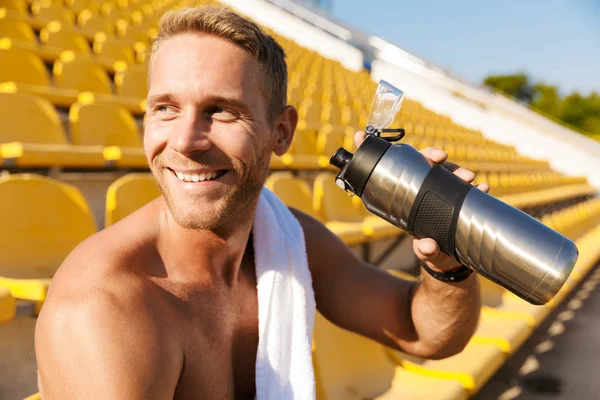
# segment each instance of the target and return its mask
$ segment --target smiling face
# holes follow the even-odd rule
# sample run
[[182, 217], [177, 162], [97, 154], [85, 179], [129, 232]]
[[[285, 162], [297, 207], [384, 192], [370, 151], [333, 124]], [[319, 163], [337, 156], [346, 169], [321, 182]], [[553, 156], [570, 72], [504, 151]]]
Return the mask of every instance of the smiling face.
[[[244, 50], [226, 40], [215, 36], [195, 34], [181, 34], [166, 40], [158, 50], [151, 68], [144, 139], [144, 145], [150, 168], [167, 203], [170, 212], [177, 223], [185, 228], [214, 230], [232, 225], [252, 211], [268, 173], [271, 152], [282, 152], [281, 119], [271, 122], [268, 117], [268, 106], [261, 83], [263, 79], [256, 63]], [[284, 138], [283, 147], [289, 146]]]

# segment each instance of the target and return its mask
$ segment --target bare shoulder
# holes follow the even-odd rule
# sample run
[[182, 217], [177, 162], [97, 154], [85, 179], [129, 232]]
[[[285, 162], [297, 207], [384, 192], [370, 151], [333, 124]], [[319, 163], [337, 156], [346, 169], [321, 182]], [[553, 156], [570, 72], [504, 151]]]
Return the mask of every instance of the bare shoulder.
[[[58, 294], [65, 292], [76, 292], [78, 287], [89, 289], [93, 286], [107, 288], [111, 285], [115, 286], [132, 284], [135, 276], [143, 275], [145, 271], [153, 266], [153, 259], [156, 259], [156, 241], [158, 221], [159, 204], [155, 201], [138, 210], [119, 222], [98, 232], [84, 240], [75, 247], [61, 264], [53, 278], [48, 298], [50, 302]], [[119, 287], [116, 291], [122, 291], [123, 287]]]
[[152, 282], [147, 279], [147, 272], [153, 263], [152, 234], [143, 235], [139, 231], [139, 225], [135, 218], [122, 223], [116, 224], [89, 237], [76, 246], [61, 264], [51, 282], [50, 288], [39, 319], [39, 324], [43, 329], [47, 323], [54, 324], [61, 318], [67, 317], [67, 321], [72, 317], [86, 318], [90, 315], [100, 319], [105, 318], [122, 319], [126, 328], [131, 317], [139, 319], [147, 316], [153, 309], [148, 299], [151, 295]]
[[[75, 248], [64, 261], [52, 281], [49, 292], [36, 324], [35, 346], [41, 384], [46, 398], [66, 398], [84, 395], [95, 398], [104, 391], [105, 398], [116, 398], [132, 391], [142, 394], [152, 390], [164, 390], [168, 393], [175, 388], [182, 362], [176, 341], [169, 337], [169, 332], [164, 328], [163, 315], [152, 293], [152, 282], [146, 279], [141, 271], [146, 260], [150, 260], [149, 249], [133, 239], [131, 229], [125, 225], [115, 226], [88, 238]], [[129, 378], [124, 381], [120, 376]]]

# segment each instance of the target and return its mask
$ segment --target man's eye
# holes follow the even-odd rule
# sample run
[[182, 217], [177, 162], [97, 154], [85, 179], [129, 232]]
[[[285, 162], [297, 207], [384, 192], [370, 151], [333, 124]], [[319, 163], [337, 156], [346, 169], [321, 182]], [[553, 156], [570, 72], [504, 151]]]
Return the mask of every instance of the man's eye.
[[159, 105], [154, 109], [159, 112], [173, 112], [175, 111], [174, 107], [173, 107], [169, 105]]
[[233, 110], [218, 106], [216, 106], [209, 109], [208, 112], [212, 118], [219, 120], [229, 121], [237, 119], [238, 115], [238, 113]]

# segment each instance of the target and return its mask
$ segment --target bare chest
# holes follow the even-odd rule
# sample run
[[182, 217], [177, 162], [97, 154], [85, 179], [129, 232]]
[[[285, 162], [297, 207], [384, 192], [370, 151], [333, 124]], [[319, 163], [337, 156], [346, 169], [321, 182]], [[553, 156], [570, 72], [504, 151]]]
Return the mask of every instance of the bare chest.
[[214, 399], [255, 399], [255, 367], [258, 342], [258, 305], [255, 279], [250, 278], [243, 280], [229, 293], [208, 296], [198, 295], [186, 305], [186, 309], [180, 320], [180, 333], [185, 359], [183, 371], [178, 384], [175, 399], [197, 398]]

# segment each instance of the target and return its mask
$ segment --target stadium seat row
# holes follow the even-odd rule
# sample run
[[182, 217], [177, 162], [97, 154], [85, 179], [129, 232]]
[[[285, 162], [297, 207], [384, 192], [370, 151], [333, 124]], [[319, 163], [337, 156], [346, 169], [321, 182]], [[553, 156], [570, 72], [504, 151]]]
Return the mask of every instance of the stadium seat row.
[[22, 20], [34, 29], [39, 30], [50, 22], [58, 22], [73, 32], [90, 39], [98, 32], [103, 32], [109, 35], [113, 35], [127, 41], [149, 43], [156, 34], [156, 18], [169, 2], [165, 1], [142, 1], [134, 3], [106, 1], [93, 1], [67, 0], [64, 5], [60, 2], [49, 0], [36, 0], [29, 4], [21, 0], [1, 0], [0, 6], [8, 11], [6, 13], [11, 19]]
[[136, 123], [131, 114], [122, 109], [100, 104], [95, 104], [92, 97], [80, 103], [76, 103], [70, 108], [69, 118], [71, 141], [67, 140], [62, 124], [56, 111], [50, 102], [39, 97], [26, 94], [0, 93], [0, 117], [4, 122], [4, 128], [0, 134], [0, 160], [6, 165], [16, 167], [46, 167], [53, 166], [95, 168], [113, 165], [125, 167], [130, 166], [146, 166], [146, 161]]
[[[291, 41], [271, 32], [284, 46], [289, 53], [290, 77], [290, 98], [299, 105], [300, 112], [309, 128], [326, 123], [352, 127], [364, 125], [368, 106], [374, 89], [374, 83], [370, 81], [368, 74], [347, 71], [337, 62], [326, 59], [315, 52], [305, 49]], [[410, 121], [411, 116], [430, 116], [431, 120], [443, 121], [444, 126], [451, 126], [451, 120], [428, 111], [413, 102], [407, 101], [402, 114], [403, 121], [407, 121], [407, 131], [419, 135], [423, 134], [433, 139], [462, 141], [466, 139], [462, 131], [456, 132], [438, 129], [438, 134], [434, 136], [434, 125], [425, 126], [417, 124], [413, 130]], [[89, 49], [83, 38], [79, 38], [71, 31], [61, 32], [61, 24], [73, 23], [71, 17], [62, 17], [52, 21], [57, 23], [50, 27], [44, 27], [45, 31], [40, 32], [40, 39], [46, 40], [47, 44], [58, 44], [56, 48], [89, 54]], [[94, 52], [101, 56], [105, 47], [108, 60], [120, 60], [131, 63], [134, 58], [132, 48], [126, 45], [127, 41], [112, 41], [107, 38], [106, 32], [100, 35], [94, 34]], [[110, 12], [119, 9], [123, 11], [137, 12], [131, 22], [141, 24], [139, 13], [153, 18], [156, 11], [149, 2], [121, 3], [104, 2], [100, 8], [100, 17], [105, 21], [111, 21]], [[62, 15], [73, 11], [67, 7], [79, 8], [87, 2], [67, 5], [57, 4], [48, 1], [41, 5], [36, 2], [31, 6], [33, 15], [39, 15], [40, 10], [53, 10], [51, 15]], [[328, 104], [326, 97], [345, 99], [359, 97], [358, 109], [337, 109], [337, 104]], [[467, 154], [462, 158], [460, 146], [457, 150], [459, 159], [465, 159], [471, 153], [487, 160], [493, 159], [498, 154], [507, 161], [521, 162], [525, 157], [515, 159], [500, 153], [485, 154], [485, 152], [464, 150]], [[24, 12], [27, 7], [21, 0], [3, 0], [8, 8], [17, 11]], [[470, 135], [470, 142], [478, 145], [478, 140], [484, 140], [479, 132]], [[145, 91], [142, 85], [135, 85], [141, 89], [137, 94], [130, 93], [126, 96], [136, 96], [142, 98]], [[329, 76], [332, 82], [336, 82], [336, 89], [321, 80]], [[318, 93], [322, 99], [313, 102], [313, 93]], [[300, 87], [304, 88], [302, 97], [296, 96]], [[162, 4], [164, 9], [174, 5], [167, 3]], [[91, 9], [96, 10], [94, 2], [89, 2]], [[439, 147], [443, 147], [444, 143], [434, 143]], [[114, 63], [109, 61], [105, 63], [114, 67]], [[299, 58], [301, 62], [301, 66], [296, 65]], [[85, 91], [97, 89], [81, 88]], [[29, 40], [35, 39], [28, 33]], [[329, 86], [334, 91], [327, 91]], [[107, 92], [101, 88], [100, 93]], [[55, 38], [48, 43], [49, 38]]]
[[[0, 133], [0, 160], [5, 166], [18, 167], [46, 167], [53, 166], [91, 168], [113, 167], [124, 168], [147, 168], [146, 158], [142, 148], [140, 129], [135, 119], [127, 110], [118, 106], [97, 102], [97, 96], [89, 94], [79, 96], [79, 101], [72, 104], [69, 110], [67, 129], [64, 129], [59, 114], [48, 100], [29, 94], [0, 92], [0, 115], [8, 129]], [[272, 169], [292, 168], [297, 169], [330, 169], [329, 158], [339, 147], [353, 148], [353, 131], [337, 132], [328, 124], [321, 127], [318, 132], [307, 131], [301, 120], [293, 145], [287, 155], [273, 158]], [[574, 183], [573, 178], [566, 177], [547, 169], [537, 173], [521, 174], [490, 174], [481, 178], [506, 193], [510, 190], [530, 189], [569, 183]], [[473, 170], [494, 171], [504, 164], [483, 163]], [[466, 167], [472, 167], [467, 160], [462, 161], [452, 158]], [[447, 152], [452, 147], [446, 147]]]
[[[5, 230], [0, 228], [0, 252], [5, 255], [0, 262], [0, 286], [12, 288], [15, 297], [38, 301], [44, 301], [47, 284], [64, 257], [79, 243], [97, 231], [95, 220], [85, 199], [79, 190], [69, 184], [35, 174], [15, 174], [0, 177], [0, 212]], [[350, 197], [335, 185], [332, 172], [324, 172], [317, 175], [311, 188], [308, 183], [293, 176], [288, 172], [275, 172], [270, 175], [265, 186], [274, 191], [286, 204], [310, 215], [323, 222], [348, 245], [352, 245], [402, 235], [404, 231], [369, 213], [357, 197]], [[144, 204], [160, 195], [151, 174], [127, 174], [112, 183], [106, 194], [105, 226], [114, 224]], [[584, 215], [590, 225], [600, 220], [600, 208], [596, 199], [568, 208]], [[583, 217], [578, 219], [560, 217], [572, 211], [558, 211], [551, 216], [553, 223], [560, 223], [565, 231], [578, 224]], [[23, 213], [14, 211], [19, 209], [27, 210], [28, 218], [22, 218]], [[46, 204], [53, 204], [52, 213], [47, 212]], [[37, 252], [27, 251], [33, 246]], [[9, 278], [19, 278], [16, 283]], [[549, 202], [555, 201], [548, 197]], [[59, 230], [62, 234], [56, 235]]]
[[42, 97], [50, 101], [53, 105], [61, 107], [68, 107], [75, 103], [82, 93], [92, 93], [96, 101], [123, 107], [135, 114], [141, 115], [144, 111], [143, 97], [138, 96], [146, 90], [146, 74], [141, 74], [134, 69], [123, 66], [115, 75], [115, 82], [113, 83], [104, 69], [91, 61], [81, 57], [71, 51], [62, 52], [57, 60], [53, 64], [51, 82], [43, 61], [34, 53], [25, 49], [14, 48], [10, 39], [0, 39], [0, 63], [4, 66], [0, 72], [0, 92], [28, 93]]
[[42, 28], [39, 33], [39, 41], [36, 33], [25, 21], [8, 17], [0, 12], [0, 38], [9, 39], [13, 47], [27, 50], [36, 54], [44, 61], [50, 63], [56, 61], [59, 57], [61, 52], [70, 51], [100, 66], [110, 73], [116, 71], [115, 63], [132, 65], [144, 63], [148, 45], [142, 42], [132, 43], [118, 37], [110, 36], [103, 32], [98, 32], [90, 39], [68, 29], [58, 21], [52, 21]]
[[[413, 375], [423, 378], [415, 381], [447, 382], [443, 387], [453, 386], [447, 379], [455, 383], [457, 393], [467, 397], [476, 392], [522, 343], [556, 303], [542, 307], [531, 306], [505, 290], [482, 278], [484, 307], [479, 328], [471, 342], [461, 354], [442, 360], [422, 360], [375, 346], [380, 346], [332, 327], [319, 316], [315, 330], [315, 360], [324, 386], [322, 390], [336, 392], [335, 379], [349, 380], [348, 368], [361, 368], [361, 377], [354, 377], [363, 384], [374, 385], [387, 375], [376, 378], [363, 372], [367, 369], [373, 368], [385, 358], [396, 376], [408, 378]], [[15, 256], [2, 260], [0, 286], [9, 289], [14, 297], [42, 302], [53, 272], [70, 249], [97, 230], [93, 218], [83, 196], [71, 186], [51, 179], [33, 175], [13, 175], [0, 179], [0, 210], [6, 211], [2, 217], [9, 229], [1, 234], [0, 246], [6, 246], [1, 253]], [[273, 173], [267, 183], [285, 202], [322, 220], [327, 216], [335, 223], [352, 213], [353, 222], [342, 222], [340, 226], [345, 226], [363, 237], [377, 232], [376, 220], [365, 215], [348, 196], [336, 187], [329, 173], [323, 173], [315, 179], [312, 198], [309, 186], [287, 173]], [[114, 183], [107, 193], [107, 224], [114, 223], [146, 202], [159, 194], [150, 175], [126, 175]], [[597, 198], [567, 210], [586, 210], [588, 219], [600, 220], [600, 209]], [[344, 362], [341, 376], [331, 370], [330, 362], [337, 361], [351, 355], [352, 361]], [[600, 250], [588, 240], [587, 245], [579, 248], [585, 255], [582, 260], [590, 264], [593, 257], [587, 255], [592, 247], [597, 254]], [[2, 315], [11, 315], [11, 299], [4, 290]], [[362, 343], [349, 352], [339, 352], [341, 346], [347, 350], [348, 341]], [[16, 213], [17, 205], [27, 210], [28, 219], [21, 218], [22, 213]], [[42, 204], [53, 203], [54, 212], [49, 214]], [[390, 226], [389, 235], [401, 234], [398, 229]], [[583, 269], [579, 266], [574, 279], [581, 278]], [[578, 224], [578, 220], [566, 219], [564, 223]], [[367, 349], [371, 355], [360, 363]], [[36, 245], [36, 253], [26, 250]], [[336, 360], [328, 360], [333, 350]], [[34, 229], [27, 221], [36, 221]], [[64, 231], [61, 236], [54, 233], [60, 230]], [[380, 220], [382, 227], [389, 224]], [[556, 217], [566, 212], [558, 211]], [[122, 201], [124, 210], [119, 210]]]

